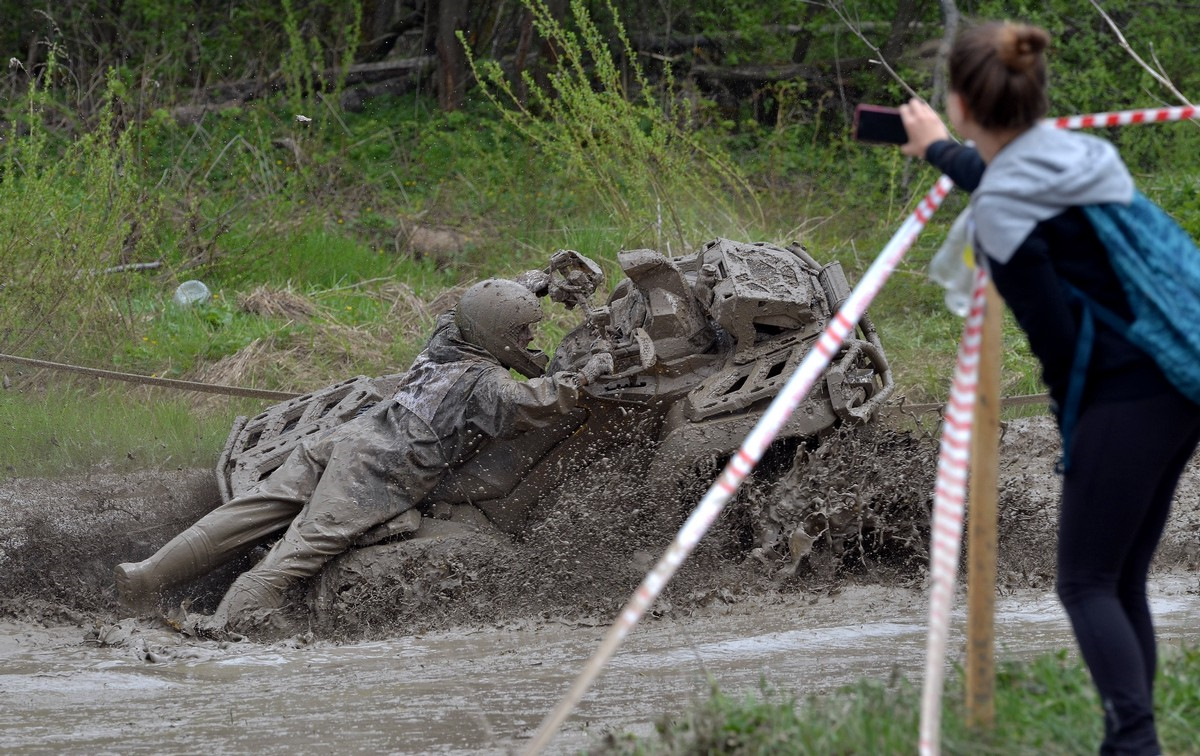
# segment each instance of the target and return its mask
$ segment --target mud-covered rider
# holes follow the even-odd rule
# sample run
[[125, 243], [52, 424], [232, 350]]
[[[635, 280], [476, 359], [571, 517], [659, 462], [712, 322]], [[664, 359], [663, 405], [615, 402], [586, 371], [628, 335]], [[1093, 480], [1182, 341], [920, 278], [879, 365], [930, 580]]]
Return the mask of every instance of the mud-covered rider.
[[[582, 385], [613, 370], [611, 354], [595, 354], [580, 371], [544, 376], [547, 356], [529, 348], [543, 309], [530, 289], [544, 289], [544, 282], [526, 274], [522, 283], [490, 278], [466, 290], [456, 308], [440, 317], [428, 342], [403, 378], [394, 397], [318, 440], [301, 443], [280, 467], [249, 492], [218, 507], [142, 562], [119, 564], [114, 571], [123, 610], [145, 612], [153, 608], [162, 590], [201, 576], [243, 554], [274, 532], [287, 528], [262, 560], [235, 580], [211, 617], [200, 619], [198, 630], [213, 633], [254, 626], [270, 610], [281, 606], [289, 586], [318, 572], [327, 561], [350, 548], [360, 537], [419, 505], [428, 492], [450, 471], [473, 457], [493, 439], [507, 439], [546, 425], [575, 407]], [[510, 368], [531, 379], [524, 382], [512, 378]]]

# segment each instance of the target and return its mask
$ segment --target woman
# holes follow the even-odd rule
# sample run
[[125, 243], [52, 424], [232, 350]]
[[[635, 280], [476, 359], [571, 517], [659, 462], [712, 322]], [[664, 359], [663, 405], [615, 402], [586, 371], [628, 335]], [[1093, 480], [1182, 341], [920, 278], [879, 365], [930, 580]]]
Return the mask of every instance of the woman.
[[[1161, 754], [1153, 718], [1152, 689], [1156, 666], [1155, 638], [1145, 590], [1149, 566], [1165, 524], [1178, 478], [1200, 440], [1200, 406], [1175, 390], [1150, 356], [1103, 323], [1097, 323], [1085, 375], [1071, 379], [1077, 344], [1085, 319], [1079, 293], [1127, 321], [1133, 319], [1124, 290], [1082, 206], [1132, 202], [1134, 183], [1113, 147], [1103, 140], [1042, 125], [1047, 108], [1044, 50], [1050, 39], [1044, 29], [1011, 23], [992, 23], [969, 29], [956, 42], [949, 59], [950, 81], [947, 114], [955, 130], [975, 147], [954, 144], [936, 112], [917, 99], [900, 108], [909, 139], [902, 152], [928, 160], [971, 194], [975, 250], [1024, 331], [1041, 364], [1070, 457], [1064, 475], [1059, 530], [1057, 589], [1106, 712], [1102, 754]], [[1071, 394], [1077, 394], [1076, 411], [1060, 413]]]

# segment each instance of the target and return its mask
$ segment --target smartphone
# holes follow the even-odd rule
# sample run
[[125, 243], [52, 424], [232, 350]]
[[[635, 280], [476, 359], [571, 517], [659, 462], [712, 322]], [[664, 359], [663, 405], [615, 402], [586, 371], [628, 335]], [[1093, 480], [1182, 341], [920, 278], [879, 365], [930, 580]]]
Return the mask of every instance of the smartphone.
[[855, 109], [853, 127], [853, 139], [869, 143], [903, 145], [909, 141], [898, 110], [893, 108], [864, 104], [858, 104]]

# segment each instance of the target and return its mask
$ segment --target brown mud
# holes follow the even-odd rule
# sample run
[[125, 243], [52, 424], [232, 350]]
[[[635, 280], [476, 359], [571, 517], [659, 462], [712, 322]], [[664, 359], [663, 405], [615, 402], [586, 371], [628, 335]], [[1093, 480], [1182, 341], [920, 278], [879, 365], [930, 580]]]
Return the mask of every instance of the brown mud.
[[[105, 471], [59, 480], [8, 479], [0, 486], [0, 750], [97, 752], [357, 750], [421, 753], [503, 753], [519, 748], [595, 649], [613, 616], [675, 533], [719, 463], [704, 464], [674, 502], [649, 502], [640, 450], [627, 449], [580, 472], [544, 498], [524, 539], [450, 536], [357, 549], [298, 590], [275, 635], [244, 643], [201, 641], [175, 633], [162, 620], [120, 618], [110, 574], [117, 561], [143, 558], [219, 501], [210, 470], [159, 470], [120, 475]], [[919, 676], [924, 647], [926, 542], [936, 445], [928, 435], [876, 427], [831, 435], [822, 443], [772, 454], [731, 505], [601, 677], [550, 751], [571, 753], [595, 744], [608, 729], [648, 732], [657, 716], [681, 710], [716, 680], [725, 691], [751, 690], [763, 677], [800, 695], [817, 694], [862, 677]], [[1074, 645], [1053, 592], [1057, 436], [1047, 417], [1008, 422], [1001, 446], [998, 644], [1009, 658]], [[1200, 641], [1200, 472], [1195, 459], [1183, 478], [1157, 561], [1152, 593], [1162, 642]], [[247, 560], [186, 588], [163, 604], [210, 608]], [[950, 662], [961, 660], [962, 601], [958, 602]]]
[[[494, 628], [465, 628], [344, 645], [300, 637], [270, 644], [199, 642], [129, 620], [84, 634], [83, 628], [65, 625], [39, 626], [0, 619], [0, 751], [26, 753], [310, 753], [512, 754], [525, 745], [535, 727], [560, 699], [601, 640], [606, 627], [552, 622]], [[733, 605], [717, 604], [682, 617], [645, 621], [630, 635], [547, 751], [552, 754], [600, 752], [603, 736], [611, 731], [649, 734], [660, 717], [678, 715], [692, 702], [706, 698], [713, 683], [735, 698], [758, 689], [761, 680], [803, 700], [860, 680], [920, 679], [925, 647], [926, 595], [918, 588], [850, 585], [834, 596], [824, 592], [752, 597]], [[1021, 588], [998, 598], [997, 645], [1002, 659], [1024, 658], [1074, 645], [1054, 594]], [[1156, 575], [1150, 594], [1161, 644], [1200, 643], [1200, 584], [1194, 573]], [[949, 662], [962, 663], [964, 616], [960, 600], [952, 624]]]
[[[598, 460], [564, 480], [539, 503], [523, 536], [516, 540], [488, 531], [403, 541], [355, 550], [334, 561], [320, 576], [293, 592], [289, 610], [273, 617], [272, 634], [314, 633], [320, 637], [356, 639], [525, 620], [611, 617], [658, 558], [720, 467], [717, 460], [702, 462], [671, 501], [652, 501], [645, 469], [646, 450], [631, 446]], [[932, 476], [933, 440], [870, 426], [834, 433], [814, 448], [789, 446], [771, 453], [670, 584], [653, 613], [663, 616], [764, 594], [833, 586], [846, 579], [918, 583], [922, 576]], [[116, 475], [102, 472], [59, 480], [9, 480], [0, 487], [0, 563], [7, 577], [0, 613], [81, 613], [103, 619], [118, 619], [110, 571], [116, 562], [143, 558], [218, 502], [209, 471], [175, 470]], [[194, 612], [210, 609], [232, 577], [256, 556], [169, 597], [162, 607], [166, 611], [186, 601]], [[793, 531], [808, 534], [804, 551], [793, 554]]]
[[[701, 465], [672, 502], [649, 500], [644, 450], [630, 447], [595, 462], [547, 493], [534, 512], [527, 533], [519, 540], [485, 532], [397, 542], [349, 552], [293, 594], [290, 610], [276, 619], [275, 634], [313, 633], [318, 637], [352, 640], [521, 621], [604, 621], [613, 616], [661, 554], [719, 467], [717, 459]], [[654, 608], [654, 616], [683, 616], [700, 608], [774, 594], [836, 590], [850, 583], [919, 586], [924, 582], [936, 443], [931, 435], [871, 426], [837, 431], [818, 443], [771, 452], [674, 578]], [[157, 470], [118, 474], [97, 470], [88, 475], [56, 480], [9, 479], [0, 483], [0, 617], [119, 619], [111, 575], [115, 563], [143, 558], [220, 501], [210, 470]], [[1001, 443], [999, 588], [1040, 588], [1052, 585], [1058, 479], [1052, 469], [1058, 450], [1057, 434], [1047, 417], [1009, 421]], [[1194, 461], [1182, 480], [1157, 563], [1162, 568], [1196, 569], [1200, 558], [1200, 475]], [[168, 597], [163, 610], [187, 601], [195, 612], [211, 608], [234, 576], [258, 555], [254, 555]]]

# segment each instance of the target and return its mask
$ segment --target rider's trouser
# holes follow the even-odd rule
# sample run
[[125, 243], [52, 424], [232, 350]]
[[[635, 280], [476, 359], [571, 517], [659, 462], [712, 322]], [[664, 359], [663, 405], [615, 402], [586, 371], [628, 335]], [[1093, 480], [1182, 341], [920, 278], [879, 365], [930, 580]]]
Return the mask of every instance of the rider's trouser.
[[278, 469], [251, 491], [215, 509], [143, 562], [117, 566], [117, 582], [124, 605], [143, 604], [165, 588], [194, 579], [246, 552], [264, 538], [286, 527], [286, 532], [261, 561], [231, 585], [217, 613], [232, 620], [253, 608], [278, 607], [289, 584], [316, 573], [329, 559], [346, 550], [360, 534], [408, 510], [444, 473], [446, 467], [412, 463], [428, 444], [426, 426], [406, 410], [392, 403], [343, 426], [325, 439], [300, 444]]
[[281, 467], [249, 493], [216, 508], [171, 540], [145, 561], [117, 565], [116, 574], [119, 594], [124, 608], [143, 610], [148, 609], [162, 591], [198, 578], [244, 554], [265, 538], [289, 526], [300, 511], [316, 486], [324, 466], [312, 456], [311, 450], [302, 445], [293, 452]]

